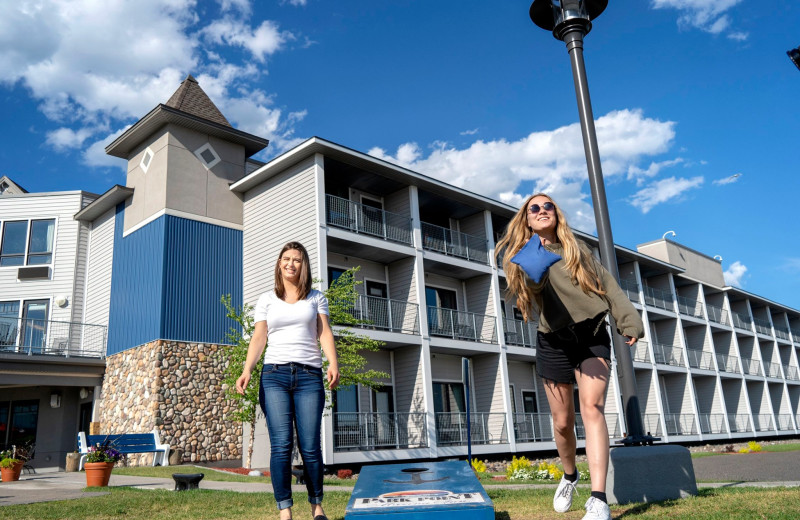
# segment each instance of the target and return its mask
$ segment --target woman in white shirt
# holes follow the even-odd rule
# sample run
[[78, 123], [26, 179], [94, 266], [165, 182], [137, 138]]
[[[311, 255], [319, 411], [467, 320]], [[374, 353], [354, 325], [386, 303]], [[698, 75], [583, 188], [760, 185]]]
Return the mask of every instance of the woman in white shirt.
[[321, 292], [313, 289], [309, 258], [306, 250], [299, 242], [289, 242], [282, 248], [275, 266], [275, 289], [261, 295], [255, 308], [255, 326], [243, 372], [236, 382], [237, 391], [242, 394], [249, 383], [252, 371], [268, 342], [260, 384], [260, 404], [265, 415], [271, 443], [270, 469], [274, 494], [281, 520], [292, 519], [291, 456], [293, 448], [293, 430], [296, 426], [300, 453], [303, 459], [305, 478], [312, 516], [316, 520], [327, 520], [321, 504], [323, 497], [323, 465], [321, 447], [321, 421], [325, 398], [322, 377], [322, 358], [318, 342], [328, 361], [327, 378], [331, 391], [338, 385], [339, 374], [334, 339], [328, 319], [328, 301]]

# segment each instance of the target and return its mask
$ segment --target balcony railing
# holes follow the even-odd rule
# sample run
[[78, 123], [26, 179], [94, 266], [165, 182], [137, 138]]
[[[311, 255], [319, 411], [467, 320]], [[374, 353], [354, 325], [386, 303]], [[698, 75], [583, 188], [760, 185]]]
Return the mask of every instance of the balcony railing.
[[[616, 438], [621, 437], [621, 429], [619, 423], [619, 417], [615, 414], [605, 415], [607, 430], [610, 438]], [[579, 440], [585, 440], [586, 438], [585, 428], [582, 417], [580, 413], [575, 413], [575, 426], [576, 438]]]
[[789, 330], [781, 325], [775, 324], [774, 328], [775, 332], [775, 336], [780, 339], [782, 339], [788, 341], [790, 340]]
[[738, 358], [724, 354], [717, 354], [717, 362], [720, 370], [725, 372], [734, 373], [739, 373], [738, 362]]
[[334, 451], [391, 449], [424, 448], [428, 447], [425, 413], [333, 413], [334, 433]]
[[31, 319], [0, 318], [0, 353], [15, 353], [29, 355], [48, 355], [66, 357], [74, 356], [79, 357], [104, 358], [106, 354], [106, 346], [107, 330], [106, 326], [72, 322]]
[[423, 245], [424, 249], [435, 251], [444, 254], [457, 257], [484, 264], [488, 264], [488, 243], [486, 239], [476, 236], [470, 235], [428, 223], [422, 222], [421, 226]]
[[536, 348], [536, 342], [537, 324], [534, 322], [526, 322], [522, 320], [504, 319], [505, 331], [505, 340], [506, 344], [531, 348]]
[[667, 435], [697, 435], [697, 429], [695, 419], [693, 414], [682, 414], [666, 413], [664, 417], [666, 425]]
[[787, 365], [783, 365], [784, 373], [787, 380], [800, 380], [800, 375], [798, 372], [798, 368], [793, 366]]
[[620, 280], [620, 286], [621, 288], [632, 302], [640, 303], [639, 287], [636, 281], [628, 279], [622, 278]]
[[781, 366], [779, 363], [767, 362], [765, 365], [765, 370], [767, 377], [778, 378], [782, 378], [781, 371]]
[[681, 296], [677, 296], [679, 312], [684, 315], [702, 319], [703, 317], [702, 306], [701, 302], [694, 299]]
[[728, 422], [729, 428], [731, 433], [744, 432], [748, 432], [753, 431], [750, 425], [750, 419], [749, 415], [745, 414], [728, 414]]
[[792, 339], [794, 344], [800, 345], [800, 329], [794, 328], [793, 328], [789, 330], [791, 330]]
[[742, 363], [745, 374], [760, 376], [762, 375], [761, 366], [758, 360], [743, 358]]
[[725, 418], [725, 414], [699, 414], [700, 429], [702, 434], [721, 434], [726, 433]]
[[331, 195], [326, 195], [326, 222], [330, 225], [357, 233], [364, 234], [412, 246], [412, 219], [406, 216], [393, 213]]
[[[470, 431], [472, 444], [497, 444], [508, 443], [506, 432], [506, 413], [470, 413]], [[437, 444], [441, 446], [456, 445], [467, 445], [467, 413], [436, 413]]]
[[644, 285], [644, 298], [646, 304], [654, 307], [670, 311], [674, 311], [674, 307], [671, 292], [660, 290]]
[[651, 362], [648, 350], [648, 342], [640, 340], [630, 347], [632, 359], [635, 361], [647, 363], [651, 363]]
[[553, 441], [554, 437], [553, 431], [552, 418], [549, 413], [516, 413], [514, 416], [514, 427], [515, 437], [517, 442], [530, 442]]
[[772, 329], [769, 320], [766, 320], [758, 318], [752, 318], [757, 332], [768, 336], [772, 336]]
[[778, 414], [776, 417], [779, 431], [793, 430], [792, 419], [792, 414]]
[[450, 337], [454, 339], [487, 343], [497, 343], [496, 321], [494, 316], [484, 315], [450, 309], [428, 306], [427, 312], [430, 335]]
[[643, 428], [646, 433], [653, 436], [657, 437], [661, 437], [663, 434], [661, 423], [661, 419], [659, 414], [643, 414], [642, 417]]
[[706, 307], [708, 318], [711, 321], [723, 325], [730, 325], [730, 322], [727, 311], [723, 308], [707, 304]]
[[710, 370], [714, 370], [712, 353], [707, 351], [692, 349], [687, 349], [687, 354], [689, 365], [689, 367]]
[[656, 364], [664, 364], [674, 366], [685, 366], [682, 355], [682, 349], [679, 347], [665, 345], [657, 343], [653, 343], [653, 350]]
[[754, 414], [753, 418], [754, 422], [755, 431], [771, 431], [775, 430], [773, 423], [773, 418], [771, 414]]
[[748, 331], [752, 331], [752, 327], [753, 323], [751, 318], [746, 314], [741, 313], [737, 312], [732, 312], [733, 323], [734, 327], [739, 329]]
[[346, 302], [343, 309], [354, 318], [357, 322], [354, 326], [362, 328], [370, 328], [410, 334], [420, 334], [418, 305], [414, 303], [371, 296], [367, 296], [359, 294], [353, 302]]

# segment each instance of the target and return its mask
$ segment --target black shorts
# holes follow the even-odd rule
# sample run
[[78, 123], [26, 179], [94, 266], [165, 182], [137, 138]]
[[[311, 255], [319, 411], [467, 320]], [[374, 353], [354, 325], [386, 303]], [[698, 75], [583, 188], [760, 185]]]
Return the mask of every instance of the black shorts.
[[551, 333], [537, 332], [536, 364], [537, 373], [541, 378], [558, 383], [572, 384], [576, 382], [575, 373], [586, 359], [595, 358], [601, 358], [610, 362], [610, 339], [606, 324], [600, 316]]

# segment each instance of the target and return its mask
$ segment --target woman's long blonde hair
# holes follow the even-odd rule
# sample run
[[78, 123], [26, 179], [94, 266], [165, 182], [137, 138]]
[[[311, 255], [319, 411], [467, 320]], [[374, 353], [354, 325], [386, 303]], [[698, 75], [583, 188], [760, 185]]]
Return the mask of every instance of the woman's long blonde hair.
[[521, 267], [510, 261], [522, 248], [534, 234], [527, 222], [528, 205], [533, 198], [539, 196], [545, 197], [551, 201], [555, 207], [557, 240], [563, 247], [562, 257], [574, 283], [577, 283], [586, 294], [591, 292], [601, 296], [605, 294], [601, 279], [594, 268], [591, 256], [582, 250], [568, 224], [566, 217], [552, 198], [544, 193], [536, 193], [527, 198], [525, 202], [507, 226], [505, 233], [496, 245], [496, 254], [497, 258], [505, 249], [502, 266], [505, 273], [508, 287], [508, 297], [516, 296], [517, 306], [526, 321], [532, 313], [531, 293], [528, 289], [525, 275]]

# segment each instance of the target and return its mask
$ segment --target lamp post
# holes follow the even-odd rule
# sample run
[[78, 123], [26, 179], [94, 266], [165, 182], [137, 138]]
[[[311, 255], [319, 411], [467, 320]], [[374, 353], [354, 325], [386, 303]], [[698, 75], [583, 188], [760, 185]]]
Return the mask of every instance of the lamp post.
[[[592, 28], [591, 21], [602, 13], [607, 6], [609, 0], [534, 0], [529, 11], [532, 21], [539, 27], [551, 31], [556, 39], [564, 41], [570, 56], [590, 185], [591, 194], [597, 227], [602, 264], [618, 282], [619, 277], [599, 154], [595, 128], [583, 56], [583, 38]], [[613, 344], [618, 367], [617, 374], [620, 384], [627, 435], [620, 443], [631, 446], [650, 444], [657, 439], [644, 434], [630, 349], [618, 334], [614, 334]]]
[[792, 49], [788, 50], [787, 53], [792, 62], [796, 65], [799, 70], [800, 68], [800, 47]]

